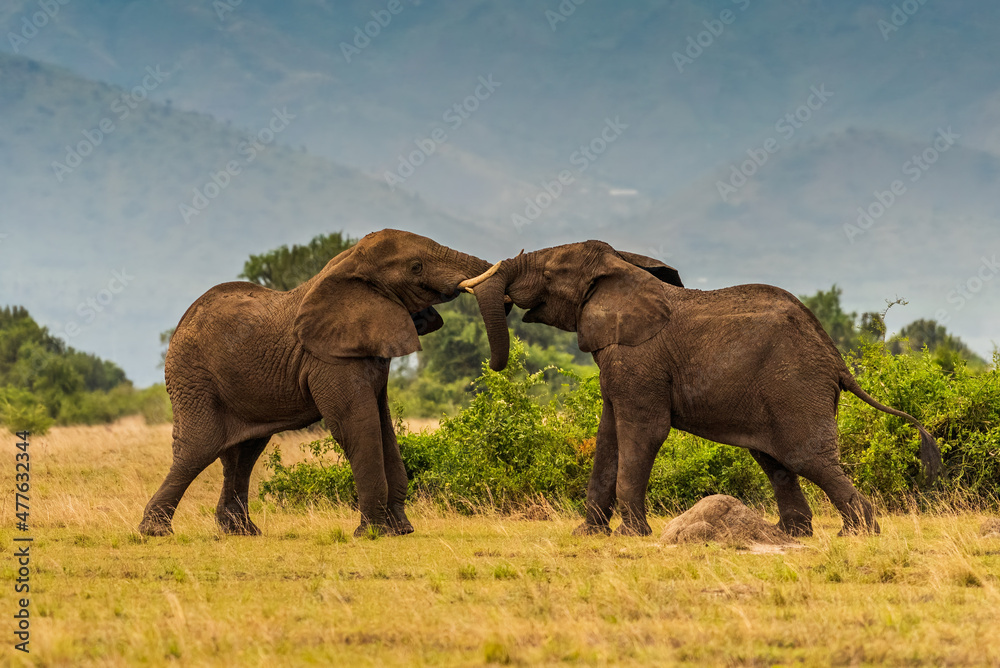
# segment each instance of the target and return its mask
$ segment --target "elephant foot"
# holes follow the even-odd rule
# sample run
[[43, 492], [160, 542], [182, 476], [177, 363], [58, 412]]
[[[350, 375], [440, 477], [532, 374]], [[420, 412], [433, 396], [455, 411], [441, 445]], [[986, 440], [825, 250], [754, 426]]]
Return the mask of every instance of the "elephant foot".
[[232, 535], [256, 536], [261, 534], [260, 529], [252, 522], [248, 516], [235, 515], [230, 513], [225, 513], [216, 517], [218, 525], [223, 533]]
[[406, 535], [414, 532], [414, 528], [408, 519], [403, 509], [402, 504], [391, 508], [389, 515], [388, 527], [389, 535]]
[[787, 521], [783, 519], [775, 526], [780, 530], [792, 537], [809, 537], [813, 535], [811, 520], [796, 519]]
[[139, 533], [146, 536], [150, 536], [159, 537], [171, 535], [173, 532], [172, 527], [169, 521], [156, 521], [148, 517], [143, 519], [138, 528]]
[[624, 523], [624, 522], [617, 527], [613, 533], [614, 536], [626, 536], [630, 537], [637, 536], [647, 536], [652, 534], [652, 529], [644, 520], [641, 524], [636, 525]]
[[592, 524], [585, 521], [573, 530], [572, 535], [579, 536], [598, 535], [602, 535], [606, 536], [611, 534], [610, 527], [606, 524]]
[[390, 527], [384, 524], [371, 523], [367, 522], [362, 522], [355, 530], [353, 534], [354, 538], [364, 538], [375, 539], [384, 536], [393, 535]]
[[404, 524], [393, 524], [387, 527], [387, 535], [392, 535], [397, 536], [410, 534], [414, 532], [414, 527], [408, 521]]

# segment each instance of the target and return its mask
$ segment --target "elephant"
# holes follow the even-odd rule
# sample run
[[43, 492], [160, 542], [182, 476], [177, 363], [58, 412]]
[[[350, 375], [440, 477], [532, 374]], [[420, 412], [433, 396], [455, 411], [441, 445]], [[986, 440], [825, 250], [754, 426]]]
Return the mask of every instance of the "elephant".
[[470, 280], [487, 328], [493, 370], [505, 368], [509, 353], [509, 337], [503, 305], [505, 298], [527, 311], [522, 321], [542, 323], [576, 333], [581, 351], [591, 352], [599, 368], [603, 403], [593, 470], [588, 484], [585, 522], [575, 530], [579, 534], [608, 534], [616, 502], [622, 518], [616, 534], [647, 535], [652, 532], [646, 519], [645, 496], [654, 459], [672, 427], [720, 443], [747, 448], [769, 478], [779, 510], [779, 528], [792, 535], [812, 535], [812, 513], [800, 486], [799, 475], [815, 483], [828, 495], [844, 519], [842, 533], [879, 531], [871, 503], [858, 492], [840, 465], [836, 414], [841, 390], [850, 391], [872, 407], [913, 422], [920, 434], [920, 455], [928, 481], [935, 478], [942, 460], [936, 441], [913, 416], [878, 403], [860, 387], [818, 319], [793, 295], [772, 285], [752, 284], [705, 291], [685, 288], [676, 269], [651, 258], [620, 251], [601, 241], [588, 241], [539, 250], [503, 261], [495, 272]]
[[172, 335], [165, 362], [166, 386], [174, 412], [172, 464], [163, 483], [148, 502], [139, 529], [145, 535], [169, 535], [176, 506], [193, 479], [217, 458], [222, 460], [224, 480], [215, 518], [224, 533], [254, 535], [261, 533], [247, 513], [250, 473], [273, 433], [307, 427], [322, 418], [346, 454], [356, 482], [361, 521], [355, 536], [373, 531], [394, 536], [414, 531], [403, 509], [408, 482], [390, 417], [386, 391], [390, 359], [420, 350], [419, 336], [439, 329], [444, 322], [432, 306], [462, 295], [462, 282], [487, 270], [489, 263], [406, 231], [388, 229], [366, 235], [354, 246], [333, 258], [316, 276], [290, 291], [276, 291], [248, 282], [230, 282], [213, 287], [190, 306]]

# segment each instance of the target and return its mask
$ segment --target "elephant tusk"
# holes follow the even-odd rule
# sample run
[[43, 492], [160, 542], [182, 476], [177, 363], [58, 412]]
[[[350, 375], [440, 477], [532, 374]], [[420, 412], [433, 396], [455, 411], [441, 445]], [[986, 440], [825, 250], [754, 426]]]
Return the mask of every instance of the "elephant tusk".
[[495, 263], [492, 267], [482, 274], [476, 277], [464, 280], [458, 286], [459, 289], [464, 289], [470, 292], [472, 292], [471, 288], [474, 288], [492, 276], [499, 268], [502, 262], [503, 261]]

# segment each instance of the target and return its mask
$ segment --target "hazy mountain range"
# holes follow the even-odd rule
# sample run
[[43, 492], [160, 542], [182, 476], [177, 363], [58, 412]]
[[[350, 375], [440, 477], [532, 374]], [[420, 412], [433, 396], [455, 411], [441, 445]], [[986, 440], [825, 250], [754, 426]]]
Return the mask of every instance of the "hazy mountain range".
[[[81, 328], [70, 344], [117, 360], [140, 385], [157, 379], [158, 332], [173, 325], [191, 300], [215, 283], [234, 278], [248, 254], [342, 228], [355, 235], [386, 226], [411, 229], [492, 260], [532, 248], [594, 237], [665, 259], [693, 286], [707, 288], [742, 282], [772, 282], [802, 294], [839, 283], [848, 308], [872, 311], [898, 295], [911, 303], [890, 313], [889, 328], [937, 314], [980, 354], [988, 355], [1000, 329], [1000, 295], [991, 258], [1000, 251], [998, 198], [1000, 175], [1000, 6], [986, 0], [924, 3], [725, 0], [714, 2], [412, 2], [181, 2], [68, 2], [28, 40], [24, 22], [40, 11], [37, 2], [6, 2], [0, 16], [0, 143], [1, 301], [22, 304], [57, 333], [72, 321]], [[52, 161], [67, 162], [67, 147], [88, 139], [106, 118], [115, 126], [71, 172], [54, 173]], [[898, 179], [904, 188], [886, 212], [860, 234], [845, 229]], [[184, 217], [180, 205], [191, 205], [229, 161], [239, 170], [199, 214]], [[133, 280], [87, 322], [80, 312], [123, 268]], [[528, 216], [563, 170], [573, 181], [527, 225], [515, 226], [511, 215]], [[932, 148], [941, 130], [951, 139], [916, 180], [905, 164]], [[723, 199], [719, 186], [754, 155], [753, 176]], [[385, 172], [406, 176], [390, 190]], [[259, 138], [252, 162], [248, 134]]]

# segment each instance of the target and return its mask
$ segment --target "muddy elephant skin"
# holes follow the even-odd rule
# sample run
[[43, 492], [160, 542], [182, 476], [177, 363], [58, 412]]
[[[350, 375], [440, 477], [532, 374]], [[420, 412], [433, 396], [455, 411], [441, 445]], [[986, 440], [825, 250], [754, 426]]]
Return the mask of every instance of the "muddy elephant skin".
[[836, 417], [840, 391], [848, 390], [873, 407], [911, 421], [920, 432], [920, 452], [929, 480], [935, 476], [942, 460], [935, 440], [913, 417], [876, 402], [860, 388], [818, 320], [793, 294], [769, 285], [744, 285], [709, 291], [685, 289], [676, 270], [654, 259], [618, 251], [602, 241], [590, 241], [540, 250], [503, 261], [497, 271], [474, 287], [487, 328], [493, 369], [504, 369], [510, 349], [503, 305], [505, 295], [527, 311], [523, 319], [577, 332], [580, 349], [592, 353], [599, 367], [603, 410], [598, 432], [594, 468], [588, 487], [586, 519], [578, 533], [606, 533], [616, 504], [622, 518], [618, 533], [649, 535], [644, 501], [654, 458], [672, 427], [721, 443], [747, 448], [770, 479], [776, 496], [782, 530], [792, 535], [810, 535], [812, 514], [800, 487], [799, 475], [813, 481], [827, 493], [842, 515], [845, 531], [879, 531], [870, 502], [858, 492], [840, 465]]
[[224, 283], [209, 290], [186, 311], [172, 336], [165, 363], [166, 383], [174, 414], [172, 466], [145, 509], [139, 529], [144, 535], [168, 535], [177, 505], [193, 479], [217, 458], [223, 460], [224, 482], [215, 517], [225, 533], [259, 534], [247, 511], [250, 473], [273, 433], [306, 427], [322, 418], [346, 452], [357, 486], [361, 519], [358, 531], [402, 534], [414, 531], [404, 512], [407, 478], [390, 419], [386, 390], [390, 359], [420, 350], [418, 336], [439, 329], [443, 323], [433, 306], [461, 294], [460, 283], [489, 269], [489, 263], [408, 232], [385, 230], [367, 235], [353, 247], [332, 259], [318, 275], [289, 292], [274, 291], [249, 282]]

